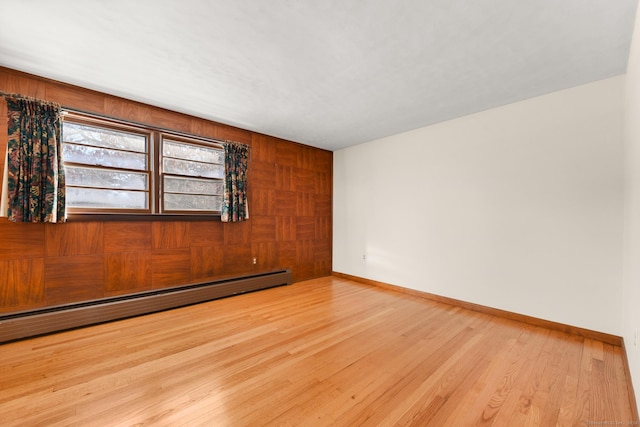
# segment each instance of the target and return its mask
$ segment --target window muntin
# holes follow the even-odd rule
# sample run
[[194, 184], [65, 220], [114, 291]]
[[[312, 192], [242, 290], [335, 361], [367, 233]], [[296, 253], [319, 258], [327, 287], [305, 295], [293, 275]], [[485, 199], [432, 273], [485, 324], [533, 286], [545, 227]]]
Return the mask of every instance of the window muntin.
[[222, 145], [208, 139], [172, 134], [109, 120], [68, 113], [63, 122], [63, 156], [66, 174], [67, 196], [67, 206], [69, 213], [144, 214], [215, 214], [221, 212], [224, 172], [224, 151]]

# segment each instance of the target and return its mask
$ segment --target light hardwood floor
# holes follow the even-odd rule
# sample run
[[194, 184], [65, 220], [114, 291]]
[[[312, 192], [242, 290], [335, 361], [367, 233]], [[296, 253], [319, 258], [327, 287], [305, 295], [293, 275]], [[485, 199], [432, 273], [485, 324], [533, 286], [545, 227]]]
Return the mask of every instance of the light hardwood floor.
[[328, 277], [168, 311], [6, 344], [0, 346], [0, 426], [127, 426], [134, 425], [191, 426], [469, 426], [476, 425], [513, 426], [634, 425], [620, 347], [419, 298], [334, 277]]

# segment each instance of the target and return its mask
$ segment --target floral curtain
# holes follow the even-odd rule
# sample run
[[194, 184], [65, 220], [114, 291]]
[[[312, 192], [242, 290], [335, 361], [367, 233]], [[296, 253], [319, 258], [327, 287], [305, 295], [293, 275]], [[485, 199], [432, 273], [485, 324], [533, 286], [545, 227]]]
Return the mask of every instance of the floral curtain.
[[39, 101], [35, 99], [16, 96], [5, 96], [8, 112], [7, 187], [8, 191], [8, 220], [16, 222], [64, 222], [66, 218], [65, 213], [65, 181], [61, 153], [60, 105]]
[[225, 156], [225, 186], [224, 190], [221, 217], [222, 222], [238, 222], [247, 220], [249, 217], [247, 198], [247, 174], [249, 159], [249, 146], [234, 142], [225, 142], [224, 146]]

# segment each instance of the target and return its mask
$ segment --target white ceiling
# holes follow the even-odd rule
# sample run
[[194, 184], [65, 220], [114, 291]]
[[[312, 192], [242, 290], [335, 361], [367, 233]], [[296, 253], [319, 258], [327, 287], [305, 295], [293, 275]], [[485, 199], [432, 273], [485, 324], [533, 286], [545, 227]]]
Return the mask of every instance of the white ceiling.
[[334, 150], [546, 93], [622, 74], [626, 71], [637, 0], [82, 0], [0, 0], [0, 65], [318, 147]]

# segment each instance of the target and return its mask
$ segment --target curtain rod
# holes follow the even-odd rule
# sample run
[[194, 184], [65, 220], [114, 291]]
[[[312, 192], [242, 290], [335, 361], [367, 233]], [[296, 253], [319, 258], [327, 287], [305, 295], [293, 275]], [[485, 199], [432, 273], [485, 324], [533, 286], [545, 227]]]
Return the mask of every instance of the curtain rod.
[[[130, 125], [143, 127], [155, 131], [169, 133], [178, 136], [207, 140], [222, 144], [226, 142], [231, 142], [239, 144], [246, 145], [251, 152], [253, 146], [229, 140], [227, 141], [218, 139], [189, 133], [176, 130], [134, 121], [130, 120], [113, 117], [103, 114], [88, 111], [62, 105], [61, 104], [61, 109], [65, 112], [87, 116], [93, 118], [122, 122]], [[0, 90], [0, 96], [7, 97], [15, 97], [25, 99], [36, 99], [36, 98], [25, 96], [15, 93], [7, 93]], [[184, 113], [174, 112], [178, 114], [182, 114]], [[41, 102], [50, 102], [44, 100]]]
[[4, 97], [5, 99], [9, 98], [18, 99], [16, 100], [35, 101], [44, 104], [50, 105], [54, 105], [60, 108], [62, 108], [62, 107], [59, 103], [50, 101], [42, 100], [35, 97], [27, 96], [16, 93], [7, 93], [3, 91], [0, 91], [0, 96]]
[[17, 97], [26, 98], [26, 97], [20, 94], [14, 93], [8, 93], [1, 90], [0, 91], [0, 96], [8, 97], [12, 97], [17, 96]]

